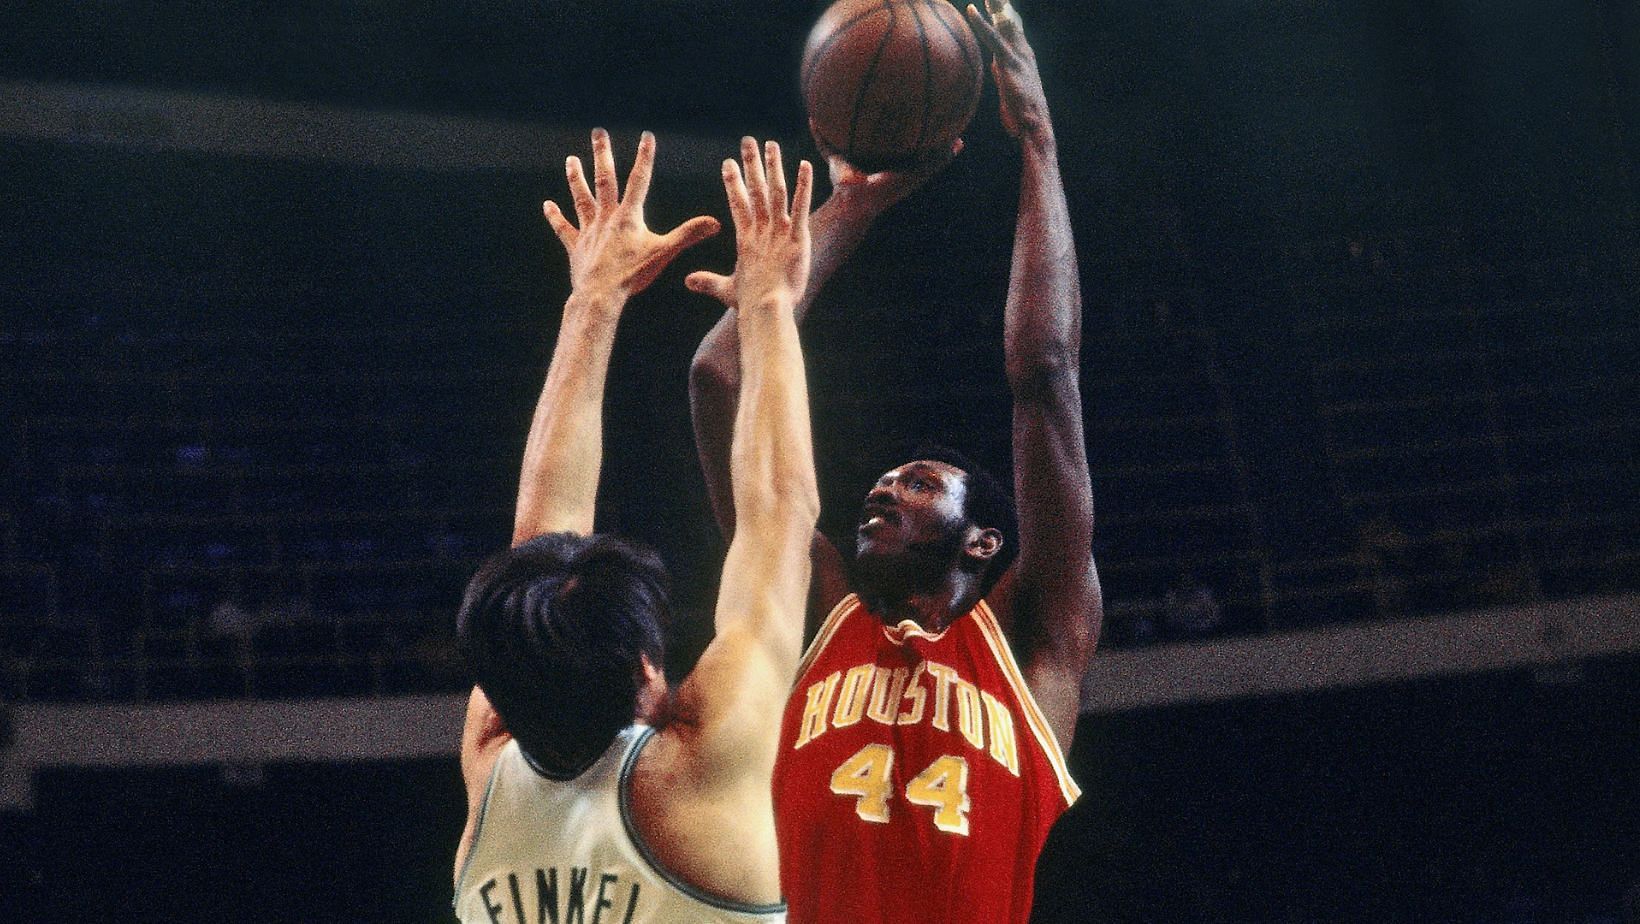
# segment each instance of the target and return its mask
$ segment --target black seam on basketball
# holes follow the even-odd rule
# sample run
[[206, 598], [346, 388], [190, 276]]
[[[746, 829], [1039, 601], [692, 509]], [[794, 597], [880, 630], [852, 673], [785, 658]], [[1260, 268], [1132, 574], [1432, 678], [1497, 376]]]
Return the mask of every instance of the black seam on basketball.
[[[973, 84], [976, 77], [980, 78], [980, 83], [984, 82], [981, 70], [984, 61], [975, 61], [970, 57], [968, 45], [961, 40], [954, 27], [941, 16], [935, 14], [934, 19], [945, 29], [957, 46], [963, 58], [965, 65], [969, 68], [970, 84]], [[928, 0], [933, 3], [944, 3], [948, 0]]]
[[817, 123], [811, 124], [811, 129], [816, 141], [824, 152], [844, 155], [844, 150], [838, 146], [820, 130]]
[[917, 134], [912, 146], [913, 150], [922, 150], [929, 131], [932, 113], [932, 103], [936, 92], [932, 71], [932, 53], [927, 33], [923, 24], [919, 5], [912, 5], [910, 9], [917, 32], [922, 52], [924, 85], [923, 96], [923, 110]]
[[801, 91], [806, 94], [808, 85], [819, 62], [835, 43], [851, 28], [867, 17], [880, 11], [874, 7], [860, 13], [838, 25], [816, 49], [809, 55], [800, 80]]
[[844, 155], [845, 160], [853, 160], [854, 141], [863, 102], [873, 80], [887, 45], [892, 38], [896, 18], [892, 0], [883, 0], [883, 7], [889, 15], [889, 21], [870, 62], [861, 77], [850, 119], [848, 140]]

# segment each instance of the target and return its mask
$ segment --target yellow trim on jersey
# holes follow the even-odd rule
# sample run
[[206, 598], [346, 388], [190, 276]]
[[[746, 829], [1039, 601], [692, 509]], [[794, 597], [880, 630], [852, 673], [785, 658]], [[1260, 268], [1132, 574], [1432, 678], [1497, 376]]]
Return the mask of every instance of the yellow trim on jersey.
[[849, 593], [842, 598], [825, 619], [800, 661], [793, 679], [794, 688], [827, 645], [853, 607], [860, 603], [857, 594]]
[[1067, 806], [1075, 802], [1081, 791], [1069, 773], [1064, 754], [1051, 727], [1047, 722], [1028, 687], [993, 612], [985, 601], [981, 600], [973, 610], [972, 615], [1024, 709], [1026, 721], [1056, 772], [1061, 790], [1067, 802]]

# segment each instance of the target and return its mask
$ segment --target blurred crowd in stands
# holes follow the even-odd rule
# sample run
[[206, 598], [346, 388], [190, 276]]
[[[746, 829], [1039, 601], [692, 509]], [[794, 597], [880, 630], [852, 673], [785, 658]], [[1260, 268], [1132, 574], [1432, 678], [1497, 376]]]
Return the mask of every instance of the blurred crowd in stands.
[[[1135, 646], [1295, 629], [1340, 621], [1458, 611], [1635, 587], [1640, 527], [1634, 451], [1640, 424], [1634, 270], [1564, 276], [1494, 266], [1399, 239], [1342, 239], [1293, 249], [1280, 307], [1265, 316], [1186, 283], [1092, 306], [1084, 349], [1089, 439], [1099, 520], [1095, 548], [1110, 604], [1106, 646]], [[0, 331], [6, 390], [6, 488], [0, 496], [0, 689], [8, 700], [371, 694], [461, 687], [448, 621], [472, 567], [506, 539], [517, 454], [539, 372], [541, 345], [506, 330], [182, 328], [78, 305], [42, 305], [39, 314]], [[1006, 404], [976, 404], [956, 384], [917, 397], [934, 421], [963, 406], [950, 440], [967, 445], [1006, 434]], [[665, 505], [695, 489], [688, 445], [669, 449]], [[873, 406], [843, 388], [818, 386], [816, 414], [844, 416]], [[684, 610], [707, 599], [710, 581], [684, 579]], [[952, 342], [978, 357], [993, 351], [980, 332]], [[612, 493], [658, 490], [611, 478]], [[849, 498], [850, 485], [825, 485], [828, 497]], [[656, 440], [687, 432], [680, 420]]]

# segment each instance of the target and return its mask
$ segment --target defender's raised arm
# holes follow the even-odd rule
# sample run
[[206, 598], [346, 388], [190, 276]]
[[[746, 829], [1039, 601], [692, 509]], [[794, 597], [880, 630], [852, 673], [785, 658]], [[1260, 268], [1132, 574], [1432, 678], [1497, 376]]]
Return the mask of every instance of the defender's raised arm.
[[[545, 217], [568, 252], [571, 286], [549, 370], [527, 438], [515, 516], [513, 547], [547, 533], [591, 534], [602, 453], [602, 403], [615, 328], [628, 298], [644, 288], [683, 249], [717, 232], [720, 224], [710, 217], [695, 217], [666, 235], [652, 234], [643, 222], [642, 211], [654, 161], [655, 138], [646, 132], [640, 141], [624, 200], [620, 197], [609, 135], [601, 129], [593, 131], [594, 185], [589, 189], [579, 157], [569, 156], [564, 165], [578, 223], [572, 224], [553, 201], [544, 203]], [[476, 685], [470, 697], [461, 742], [461, 767], [468, 798], [468, 820], [457, 850], [458, 877], [476, 835], [484, 794], [499, 751], [519, 729], [505, 727], [496, 707], [507, 708], [506, 699], [545, 695], [530, 679], [530, 666], [499, 655], [483, 658], [493, 669], [490, 695]], [[500, 640], [503, 633], [462, 625], [463, 645], [488, 652], [513, 651], [512, 641]], [[527, 722], [521, 709], [514, 717], [514, 724]]]
[[810, 164], [800, 163], [789, 203], [779, 146], [771, 141], [761, 153], [751, 138], [743, 139], [741, 163], [725, 160], [722, 174], [736, 233], [737, 261], [732, 281], [738, 339], [743, 345], [731, 458], [731, 479], [736, 518], [716, 609], [717, 635], [679, 694], [697, 704], [709, 756], [744, 762], [766, 800], [782, 703], [798, 659], [810, 570], [808, 551], [819, 509], [804, 368], [794, 312], [808, 280], [810, 268], [809, 206], [813, 179]]
[[607, 370], [617, 323], [629, 297], [643, 290], [683, 250], [719, 231], [718, 221], [705, 215], [691, 219], [663, 236], [648, 230], [642, 210], [653, 170], [655, 139], [648, 131], [642, 135], [624, 198], [620, 197], [609, 134], [601, 129], [593, 131], [594, 187], [589, 189], [579, 157], [566, 158], [566, 173], [577, 222], [572, 224], [554, 201], [544, 202], [545, 216], [568, 253], [572, 291], [567, 301], [548, 375], [533, 418], [523, 460], [513, 539], [515, 544], [544, 533], [562, 531], [592, 533], [595, 501], [602, 456], [602, 409]]

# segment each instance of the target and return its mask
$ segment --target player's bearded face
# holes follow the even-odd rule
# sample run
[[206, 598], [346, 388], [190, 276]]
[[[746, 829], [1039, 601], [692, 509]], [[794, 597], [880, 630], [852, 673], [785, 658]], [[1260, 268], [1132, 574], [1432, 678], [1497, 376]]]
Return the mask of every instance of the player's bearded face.
[[965, 491], [963, 471], [939, 462], [912, 462], [884, 474], [866, 496], [856, 533], [856, 579], [891, 593], [913, 591], [938, 581], [955, 563], [963, 546], [967, 527], [963, 514]]

